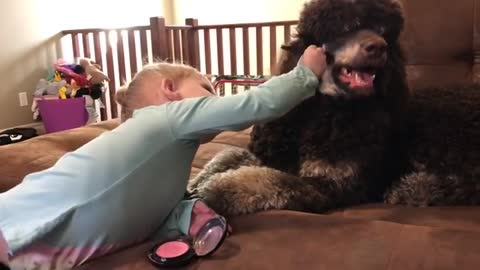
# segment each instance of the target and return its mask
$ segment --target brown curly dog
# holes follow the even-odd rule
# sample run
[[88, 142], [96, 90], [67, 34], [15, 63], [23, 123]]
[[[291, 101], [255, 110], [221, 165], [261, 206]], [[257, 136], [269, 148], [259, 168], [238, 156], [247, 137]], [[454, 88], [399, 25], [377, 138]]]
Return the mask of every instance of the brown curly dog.
[[213, 158], [189, 185], [189, 191], [223, 215], [231, 216], [271, 209], [284, 209], [319, 213], [335, 208], [370, 202], [383, 202], [423, 206], [437, 205], [480, 204], [480, 87], [469, 87], [454, 89], [418, 89], [410, 96], [406, 81], [405, 60], [399, 42], [399, 36], [403, 29], [404, 20], [402, 5], [395, 0], [314, 0], [305, 5], [301, 13], [296, 37], [291, 43], [284, 46], [278, 73], [288, 72], [294, 67], [304, 49], [311, 44], [324, 45], [327, 51], [328, 67], [322, 78], [319, 95], [309, 99], [281, 118], [265, 124], [254, 126], [248, 151], [234, 148], [226, 150]]

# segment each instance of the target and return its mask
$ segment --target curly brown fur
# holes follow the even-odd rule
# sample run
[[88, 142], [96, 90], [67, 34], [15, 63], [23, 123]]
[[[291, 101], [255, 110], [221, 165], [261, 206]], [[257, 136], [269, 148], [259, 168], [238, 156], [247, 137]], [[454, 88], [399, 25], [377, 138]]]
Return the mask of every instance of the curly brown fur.
[[[359, 193], [357, 189], [352, 189], [351, 185], [346, 185], [339, 179], [332, 180], [315, 177], [298, 177], [271, 168], [259, 166], [254, 157], [248, 150], [233, 148], [222, 152], [213, 159], [210, 167], [203, 171], [203, 175], [199, 175], [193, 180], [204, 180], [200, 182], [196, 181], [193, 198], [201, 198], [211, 207], [221, 214], [227, 217], [272, 209], [283, 209], [312, 212], [321, 212], [331, 207], [329, 198], [346, 196], [350, 198]], [[239, 157], [245, 158], [243, 162]], [[342, 174], [347, 176], [348, 172]], [[230, 167], [232, 164], [235, 168]]]
[[205, 182], [210, 180], [212, 176], [218, 173], [222, 173], [231, 170], [235, 170], [242, 166], [254, 166], [259, 165], [259, 160], [248, 152], [240, 148], [232, 147], [224, 150], [215, 156], [210, 161], [206, 163], [202, 171], [197, 174], [196, 177], [190, 180], [187, 187], [187, 191], [190, 193], [195, 193], [198, 188], [202, 186]]
[[409, 167], [400, 181], [394, 184], [386, 196], [386, 202], [394, 204], [404, 204], [420, 206], [453, 205], [480, 205], [480, 85], [471, 85], [443, 88], [417, 89], [412, 96], [408, 117], [410, 121], [409, 126], [410, 130], [408, 148]]
[[[305, 101], [283, 117], [253, 128], [249, 150], [259, 162], [252, 166], [242, 166], [237, 169], [217, 170], [197, 191], [199, 197], [203, 198], [215, 209], [225, 215], [237, 215], [269, 209], [287, 209], [318, 212], [359, 203], [383, 201], [413, 205], [473, 204], [479, 202], [478, 165], [480, 149], [479, 121], [480, 92], [450, 90], [445, 92], [437, 92], [433, 89], [414, 93], [411, 103], [406, 80], [404, 57], [398, 41], [403, 25], [402, 9], [397, 0], [314, 0], [306, 4], [301, 14], [296, 39], [286, 46], [279, 62], [278, 73], [285, 73], [293, 69], [304, 49], [311, 44], [326, 45], [328, 65], [320, 84], [320, 94]], [[342, 78], [346, 69], [362, 71], [365, 67], [376, 70], [373, 88], [357, 90]], [[374, 43], [374, 55], [367, 50]], [[468, 134], [463, 136], [460, 131]]]

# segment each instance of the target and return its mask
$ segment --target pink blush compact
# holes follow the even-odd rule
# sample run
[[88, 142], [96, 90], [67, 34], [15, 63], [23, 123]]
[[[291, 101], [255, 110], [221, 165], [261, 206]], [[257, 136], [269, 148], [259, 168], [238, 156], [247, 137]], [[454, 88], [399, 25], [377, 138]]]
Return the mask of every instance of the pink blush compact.
[[196, 258], [208, 256], [214, 252], [222, 243], [226, 237], [228, 225], [225, 219], [221, 216], [216, 216], [205, 223], [199, 230], [195, 237], [182, 237], [170, 239], [154, 245], [148, 254], [148, 258], [152, 264], [158, 267], [172, 267], [185, 265]]
[[159, 257], [168, 258], [173, 258], [181, 256], [187, 253], [189, 249], [189, 245], [184, 242], [180, 241], [170, 241], [172, 242], [167, 242], [162, 244], [157, 248], [156, 253]]

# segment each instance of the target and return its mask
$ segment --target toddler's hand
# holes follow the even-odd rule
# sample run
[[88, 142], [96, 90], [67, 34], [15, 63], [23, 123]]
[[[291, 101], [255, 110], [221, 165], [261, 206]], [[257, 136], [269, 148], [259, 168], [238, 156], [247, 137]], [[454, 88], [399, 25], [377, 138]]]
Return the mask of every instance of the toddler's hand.
[[300, 59], [299, 62], [310, 69], [313, 73], [319, 77], [321, 77], [327, 66], [325, 53], [323, 48], [315, 46], [316, 45], [311, 45], [305, 49], [304, 53]]

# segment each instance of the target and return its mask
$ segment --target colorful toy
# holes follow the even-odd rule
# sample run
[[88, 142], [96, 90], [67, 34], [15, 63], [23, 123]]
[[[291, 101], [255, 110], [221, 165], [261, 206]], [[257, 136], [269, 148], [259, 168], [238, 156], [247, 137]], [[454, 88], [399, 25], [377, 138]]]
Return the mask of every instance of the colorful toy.
[[57, 95], [59, 92], [60, 88], [68, 86], [65, 80], [55, 81], [46, 81], [48, 80], [42, 78], [39, 81], [34, 92], [34, 96], [53, 95]]
[[67, 88], [64, 86], [60, 88], [59, 91], [59, 95], [60, 99], [67, 99], [66, 92], [67, 92]]
[[55, 69], [63, 74], [63, 78], [70, 84], [72, 79], [76, 81], [79, 86], [85, 86], [89, 84], [89, 82], [85, 76], [80, 74], [75, 73], [75, 72], [68, 68], [61, 66], [57, 65], [56, 64]]
[[72, 97], [81, 97], [87, 95], [91, 96], [93, 100], [100, 98], [103, 92], [103, 85], [101, 84], [97, 84], [87, 88], [82, 88], [78, 89]]
[[86, 74], [90, 77], [89, 81], [91, 85], [99, 84], [104, 82], [105, 81], [110, 81], [109, 77], [103, 72], [101, 70], [101, 66], [97, 64], [96, 64], [91, 60], [86, 58], [82, 58], [79, 62], [80, 64], [84, 69]]
[[58, 82], [62, 80], [61, 74], [57, 71], [55, 71], [53, 81]]
[[69, 92], [66, 93], [68, 93], [70, 97], [75, 97], [78, 90], [81, 89], [76, 83], [73, 79], [72, 82], [71, 81]]

